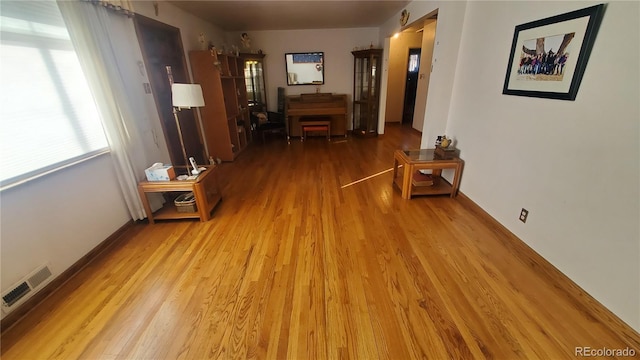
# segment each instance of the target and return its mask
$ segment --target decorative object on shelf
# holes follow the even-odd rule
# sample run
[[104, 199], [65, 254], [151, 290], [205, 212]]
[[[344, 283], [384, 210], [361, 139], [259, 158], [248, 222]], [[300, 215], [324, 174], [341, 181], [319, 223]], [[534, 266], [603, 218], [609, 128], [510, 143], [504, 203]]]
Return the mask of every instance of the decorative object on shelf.
[[408, 22], [410, 15], [410, 13], [405, 9], [401, 12], [400, 19], [400, 24], [401, 26], [405, 26]]
[[444, 148], [448, 148], [451, 143], [452, 143], [452, 139], [446, 137], [446, 135], [443, 135], [440, 140], [440, 147]]
[[190, 157], [189, 160], [193, 168], [191, 171], [192, 175], [196, 176], [200, 174], [201, 172], [206, 170], [206, 168], [198, 166], [196, 162], [195, 161], [194, 157]]
[[182, 151], [185, 162], [186, 169], [188, 170], [189, 161], [187, 156], [182, 133], [178, 113], [181, 109], [185, 108], [189, 109], [193, 107], [201, 107], [205, 105], [201, 86], [198, 84], [183, 84], [175, 83], [171, 82], [173, 112], [176, 123]]
[[241, 42], [244, 49], [250, 49], [251, 47], [251, 39], [250, 39], [248, 34], [246, 32], [241, 34]]
[[604, 11], [604, 3], [591, 7], [519, 25], [515, 27], [512, 45], [502, 94], [567, 100], [575, 100], [577, 93]]
[[198, 37], [198, 40], [201, 45], [201, 50], [205, 50], [207, 49], [207, 45], [205, 45], [206, 41], [204, 33], [201, 32]]

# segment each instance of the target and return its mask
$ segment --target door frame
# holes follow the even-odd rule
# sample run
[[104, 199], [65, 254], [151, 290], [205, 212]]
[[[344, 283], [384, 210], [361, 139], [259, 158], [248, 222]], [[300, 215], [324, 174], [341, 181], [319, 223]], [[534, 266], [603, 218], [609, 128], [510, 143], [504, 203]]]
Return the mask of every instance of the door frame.
[[[172, 67], [173, 79], [178, 83], [191, 83], [181, 35], [180, 29], [148, 17], [137, 14], [134, 18], [134, 24], [138, 41], [146, 69], [156, 108], [160, 121], [172, 164], [180, 165], [184, 162], [184, 158], [177, 128], [173, 114], [173, 109], [170, 98], [168, 102], [169, 112], [167, 108], [167, 100], [160, 97], [161, 91], [153, 72], [155, 67], [150, 62], [142, 32], [154, 28], [170, 32], [175, 39], [175, 44], [178, 48], [181, 65], [179, 69]], [[182, 110], [178, 115], [188, 156], [193, 156], [198, 163], [207, 163], [206, 151], [204, 147], [202, 132], [197, 114], [192, 110]], [[171, 120], [165, 117], [171, 112]], [[185, 123], [193, 123], [186, 127]], [[167, 75], [167, 85], [169, 80]]]

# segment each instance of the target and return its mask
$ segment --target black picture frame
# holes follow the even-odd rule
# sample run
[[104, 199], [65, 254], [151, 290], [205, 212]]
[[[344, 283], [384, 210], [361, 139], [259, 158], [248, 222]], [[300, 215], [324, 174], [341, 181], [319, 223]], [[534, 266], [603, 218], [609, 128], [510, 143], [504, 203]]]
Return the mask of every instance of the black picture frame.
[[[575, 100], [605, 9], [605, 3], [527, 23], [516, 26], [514, 33], [508, 65], [503, 88], [503, 94], [564, 100]], [[556, 50], [552, 48], [557, 45]]]

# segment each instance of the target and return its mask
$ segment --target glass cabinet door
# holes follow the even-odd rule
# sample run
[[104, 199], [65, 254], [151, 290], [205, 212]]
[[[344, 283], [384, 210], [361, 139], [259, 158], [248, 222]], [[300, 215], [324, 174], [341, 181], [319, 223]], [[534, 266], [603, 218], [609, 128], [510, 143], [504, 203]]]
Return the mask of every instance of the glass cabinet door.
[[380, 76], [382, 49], [369, 49], [351, 52], [354, 56], [354, 82], [353, 105], [353, 134], [357, 136], [377, 136], [379, 99]]
[[247, 93], [249, 109], [253, 112], [256, 111], [267, 111], [266, 89], [264, 75], [264, 54], [240, 54], [244, 61], [244, 75]]
[[356, 83], [358, 84], [359, 90], [356, 95], [355, 100], [365, 100], [369, 97], [370, 89], [370, 79], [368, 75], [369, 67], [369, 58], [356, 58], [356, 66], [358, 69], [356, 73], [357, 78]]

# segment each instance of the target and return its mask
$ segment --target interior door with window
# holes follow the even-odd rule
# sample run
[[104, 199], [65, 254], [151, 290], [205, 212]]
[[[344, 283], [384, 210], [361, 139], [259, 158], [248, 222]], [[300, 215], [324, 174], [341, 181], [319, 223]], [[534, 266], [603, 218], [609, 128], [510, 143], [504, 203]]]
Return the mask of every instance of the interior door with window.
[[413, 48], [409, 49], [409, 53], [407, 70], [403, 108], [402, 124], [411, 124], [413, 120], [417, 89], [420, 64], [421, 48]]

